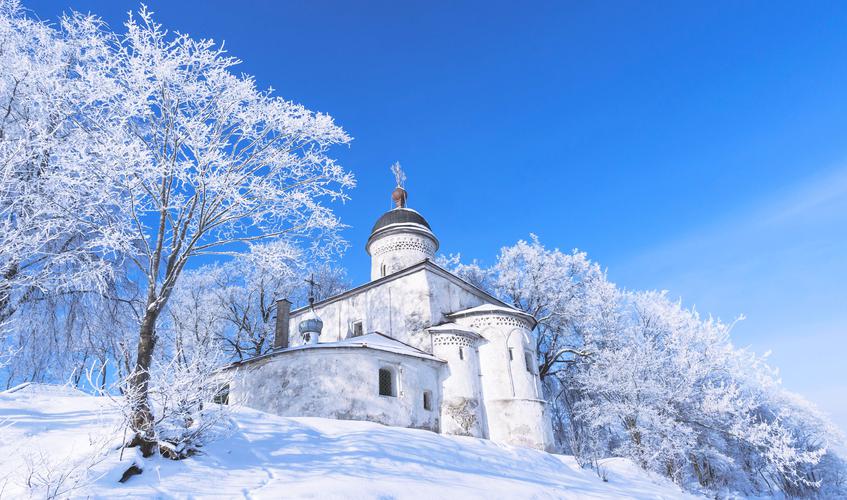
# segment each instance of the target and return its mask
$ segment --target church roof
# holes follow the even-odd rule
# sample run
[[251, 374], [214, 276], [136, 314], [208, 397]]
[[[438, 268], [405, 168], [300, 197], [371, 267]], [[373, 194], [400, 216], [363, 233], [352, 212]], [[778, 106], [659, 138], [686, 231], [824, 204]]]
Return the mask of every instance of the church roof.
[[364, 348], [420, 358], [442, 363], [446, 362], [424, 351], [377, 332], [367, 334], [334, 342], [319, 342], [315, 344], [305, 344], [283, 349], [277, 349], [262, 355], [229, 364], [225, 369], [239, 365], [247, 364], [255, 361], [289, 353], [319, 349], [333, 349]]
[[529, 314], [512, 307], [504, 306], [493, 304], [482, 304], [482, 305], [454, 312], [447, 315], [450, 318], [460, 317], [464, 316], [482, 314], [498, 313], [521, 317], [529, 322], [533, 329], [537, 322], [533, 316]]
[[385, 213], [377, 220], [372, 229], [372, 234], [381, 229], [394, 224], [417, 224], [425, 227], [426, 229], [431, 230], [430, 225], [421, 214], [414, 210], [403, 207], [397, 207]]
[[373, 332], [368, 334], [355, 337], [351, 337], [341, 341], [332, 343], [319, 344], [317, 346], [327, 346], [330, 344], [335, 344], [341, 347], [363, 347], [390, 352], [425, 358], [437, 361], [444, 361], [424, 351], [377, 332]]
[[[506, 307], [510, 306], [497, 298], [436, 264], [432, 260], [426, 259], [405, 269], [389, 275], [363, 284], [317, 302], [313, 306], [320, 308], [326, 305], [383, 285], [424, 269], [434, 273], [450, 281], [456, 285], [477, 296], [484, 301]], [[291, 318], [296, 317], [309, 309], [308, 305], [291, 311]], [[516, 310], [509, 308], [512, 312]]]
[[477, 338], [483, 337], [478, 333], [468, 328], [452, 322], [448, 322], [442, 324], [427, 328], [430, 333], [439, 334], [443, 333], [456, 334]]

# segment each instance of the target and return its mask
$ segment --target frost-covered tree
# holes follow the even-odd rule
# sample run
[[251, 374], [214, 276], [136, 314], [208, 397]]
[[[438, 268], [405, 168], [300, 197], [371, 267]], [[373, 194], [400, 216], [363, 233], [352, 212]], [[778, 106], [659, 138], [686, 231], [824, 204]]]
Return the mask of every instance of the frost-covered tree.
[[165, 455], [174, 458], [191, 455], [225, 428], [226, 408], [208, 403], [223, 396], [219, 391], [229, 382], [218, 369], [229, 362], [267, 353], [273, 344], [277, 298], [288, 298], [297, 304], [304, 301], [307, 275], [322, 284], [321, 289], [335, 294], [340, 286], [346, 289], [342, 271], [306, 257], [299, 248], [281, 239], [268, 243], [251, 245], [249, 252], [236, 256], [227, 262], [211, 264], [187, 272], [176, 286], [166, 309], [166, 315], [157, 327], [159, 346], [151, 372], [150, 398], [156, 413], [155, 437]]
[[85, 284], [119, 269], [141, 287], [134, 355], [127, 393], [135, 397], [131, 426], [146, 456], [154, 451], [154, 418], [147, 396], [159, 320], [186, 266], [199, 255], [238, 255], [250, 245], [280, 237], [328, 254], [340, 244], [335, 232], [341, 225], [325, 202], [344, 199], [355, 180], [327, 154], [330, 148], [351, 140], [330, 118], [258, 89], [250, 76], [233, 72], [238, 62], [210, 40], [196, 40], [185, 34], [170, 34], [154, 21], [146, 7], [127, 20], [125, 33], [113, 33], [91, 16], [69, 15], [55, 29], [28, 19], [15, 1], [0, 2], [0, 43], [4, 73], [0, 79], [0, 210], [3, 240], [0, 249], [0, 307], [9, 312], [11, 303], [33, 286], [51, 293], [93, 290]]
[[575, 356], [585, 355], [582, 347], [592, 336], [605, 331], [614, 317], [615, 287], [607, 281], [605, 274], [596, 263], [590, 261], [584, 252], [574, 251], [570, 253], [546, 249], [533, 234], [530, 241], [519, 241], [516, 245], [502, 249], [495, 264], [490, 270], [489, 285], [497, 295], [504, 298], [514, 306], [534, 316], [538, 322], [536, 339], [539, 358], [539, 374], [544, 379], [557, 373], [559, 369]]
[[[812, 473], [831, 442], [837, 438], [821, 419], [810, 429], [812, 413], [786, 401], [774, 373], [760, 357], [733, 346], [730, 340], [730, 326], [710, 318], [706, 319], [658, 292], [630, 292], [622, 294], [620, 324], [616, 335], [589, 345], [591, 357], [575, 368], [568, 382], [575, 385], [582, 396], [573, 409], [576, 418], [589, 423], [595, 431], [610, 431], [620, 439], [612, 447], [613, 452], [631, 458], [643, 467], [664, 474], [684, 486], [695, 485], [708, 491], [757, 493], [780, 490], [791, 495], [816, 491], [821, 485]], [[813, 429], [819, 439], [811, 441], [802, 437]]]
[[502, 249], [494, 265], [461, 264], [457, 256], [440, 261], [462, 277], [536, 317], [539, 363], [558, 441], [563, 448], [575, 454], [581, 463], [596, 466], [598, 458], [612, 455], [628, 457], [644, 468], [665, 475], [690, 490], [720, 495], [778, 493], [796, 496], [843, 493], [844, 463], [830, 448], [843, 441], [834, 426], [802, 398], [787, 393], [780, 385], [776, 372], [766, 364], [766, 359], [731, 344], [731, 326], [712, 318], [703, 318], [663, 292], [632, 292], [618, 290], [585, 254], [546, 249], [536, 238]]
[[194, 332], [204, 330], [215, 336], [232, 359], [239, 360], [267, 353], [273, 345], [277, 299], [286, 298], [296, 305], [305, 303], [307, 292], [305, 280], [312, 277], [319, 285], [315, 291], [318, 299], [341, 292], [350, 287], [343, 270], [304, 255], [300, 249], [282, 240], [252, 246], [250, 251], [222, 264], [211, 264], [186, 273], [181, 284], [177, 286], [168, 308], [169, 323], [173, 329]]
[[120, 160], [99, 172], [101, 186], [111, 191], [112, 204], [106, 205], [107, 225], [133, 240], [135, 247], [128, 255], [145, 290], [134, 365], [129, 384], [137, 397], [131, 425], [145, 456], [154, 452], [154, 417], [147, 396], [159, 319], [188, 262], [201, 255], [237, 254], [246, 244], [278, 237], [322, 239], [320, 249], [332, 249], [339, 221], [322, 202], [346, 198], [345, 190], [353, 186], [353, 178], [326, 153], [332, 145], [348, 143], [349, 138], [327, 115], [317, 114], [256, 87], [252, 77], [231, 72], [238, 60], [229, 56], [211, 40], [196, 40], [185, 34], [170, 34], [154, 21], [151, 13], [144, 8], [128, 19], [124, 35], [105, 35], [107, 42], [101, 62], [88, 68], [97, 85], [117, 90], [112, 98], [98, 104], [102, 120], [91, 125], [111, 134], [103, 143], [120, 152]]
[[591, 444], [581, 423], [573, 417], [571, 407], [578, 395], [570, 384], [563, 380], [570, 375], [566, 368], [590, 353], [586, 347], [596, 338], [604, 338], [613, 333], [617, 325], [617, 290], [608, 280], [598, 264], [590, 261], [584, 252], [574, 251], [569, 253], [546, 248], [534, 234], [529, 241], [521, 240], [513, 246], [502, 248], [493, 266], [485, 267], [477, 262], [462, 264], [459, 257], [441, 258], [439, 263], [473, 284], [486, 290], [517, 308], [534, 316], [538, 322], [535, 333], [540, 378], [551, 401], [554, 431], [561, 446], [574, 454], [581, 460], [588, 460], [596, 454], [589, 449]]
[[6, 384], [27, 380], [80, 381], [81, 367], [87, 359], [111, 356], [106, 344], [113, 344], [115, 327], [96, 331], [97, 319], [120, 305], [108, 303], [123, 275], [123, 256], [134, 248], [132, 237], [112, 224], [115, 190], [103, 182], [99, 173], [122, 161], [123, 148], [109, 143], [113, 132], [102, 126], [105, 109], [102, 104], [115, 99], [119, 89], [98, 77], [109, 44], [98, 19], [74, 13], [63, 18], [58, 29], [29, 17], [17, 0], [0, 0], [0, 142], [0, 340], [3, 344], [0, 359]]
[[16, 0], [0, 0], [0, 120], [0, 325], [9, 324], [19, 306], [37, 296], [87, 289], [101, 290], [115, 271], [115, 255], [128, 248], [131, 243], [110, 225], [103, 209], [108, 206], [110, 192], [93, 181], [92, 173], [111, 166], [122, 151], [103, 146], [109, 135], [99, 127], [100, 103], [114, 98], [116, 88], [92, 82], [89, 68], [99, 65], [106, 43], [99, 31], [100, 23], [94, 17], [74, 14], [63, 18], [61, 31], [29, 18]]

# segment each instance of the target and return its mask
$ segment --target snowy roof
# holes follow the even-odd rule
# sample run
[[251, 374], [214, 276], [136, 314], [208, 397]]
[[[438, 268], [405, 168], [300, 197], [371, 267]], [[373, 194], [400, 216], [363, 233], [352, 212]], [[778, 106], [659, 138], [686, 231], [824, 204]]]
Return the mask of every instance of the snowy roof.
[[[428, 258], [418, 263], [392, 274], [368, 282], [330, 297], [317, 301], [314, 305], [317, 309], [331, 303], [366, 291], [383, 285], [408, 275], [425, 269], [439, 275], [484, 300], [493, 304], [507, 305], [502, 301], [476, 286], [436, 264]], [[308, 311], [309, 305], [291, 311], [291, 317], [294, 318]]]
[[337, 342], [312, 345], [312, 347], [363, 347], [413, 356], [439, 361], [444, 361], [424, 351], [377, 332], [373, 332], [368, 334], [350, 338]]
[[474, 331], [452, 322], [449, 322], [428, 328], [427, 331], [438, 334], [439, 333], [445, 333], [460, 334], [477, 338], [481, 338], [481, 335]]
[[431, 230], [430, 225], [422, 215], [415, 210], [404, 207], [399, 207], [388, 211], [379, 218], [374, 225], [371, 232], [374, 233], [383, 228], [395, 224], [416, 224], [421, 225]]
[[515, 308], [502, 306], [493, 304], [484, 304], [479, 306], [474, 307], [454, 312], [446, 315], [451, 318], [460, 317], [470, 315], [496, 313], [506, 314], [514, 316], [518, 316], [529, 321], [532, 325], [534, 327], [537, 322], [533, 316]]
[[426, 352], [377, 332], [371, 333], [334, 342], [320, 342], [316, 344], [306, 344], [283, 349], [275, 350], [263, 355], [247, 359], [240, 362], [234, 362], [231, 366], [247, 363], [257, 360], [293, 352], [321, 349], [356, 348], [364, 348], [404, 355], [445, 363], [445, 361]]

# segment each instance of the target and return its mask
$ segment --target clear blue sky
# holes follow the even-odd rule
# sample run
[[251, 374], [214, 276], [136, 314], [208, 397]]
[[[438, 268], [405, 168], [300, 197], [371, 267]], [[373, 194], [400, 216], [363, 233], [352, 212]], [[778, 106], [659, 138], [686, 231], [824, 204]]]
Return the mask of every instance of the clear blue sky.
[[[368, 260], [363, 248], [371, 223], [388, 207], [392, 180], [387, 166], [400, 159], [408, 173], [409, 205], [426, 215], [446, 251], [491, 262], [500, 247], [534, 232], [549, 246], [582, 249], [608, 269], [610, 279], [627, 288], [666, 288], [689, 304], [728, 320], [741, 313], [749, 317], [734, 330], [737, 344], [770, 351], [787, 387], [807, 396], [847, 427], [847, 195], [847, 2], [552, 2], [548, 3], [444, 2], [172, 2], [150, 1], [164, 25], [196, 36], [225, 40], [230, 53], [245, 60], [241, 68], [285, 97], [332, 115], [356, 140], [337, 154], [360, 179], [352, 201], [340, 209], [352, 247], [344, 262], [355, 282], [367, 280]], [[97, 13], [117, 27], [134, 1], [24, 1], [43, 19], [53, 19], [67, 7]]]

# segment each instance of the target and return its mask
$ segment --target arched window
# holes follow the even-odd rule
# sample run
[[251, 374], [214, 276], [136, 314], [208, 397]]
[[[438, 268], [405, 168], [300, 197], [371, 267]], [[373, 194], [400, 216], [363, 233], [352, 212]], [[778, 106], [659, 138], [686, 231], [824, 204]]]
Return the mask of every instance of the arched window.
[[460, 360], [464, 360], [464, 352], [462, 347], [459, 347], [459, 358]]
[[387, 268], [386, 264], [382, 264], [381, 267], [381, 276], [386, 276]]
[[381, 368], [378, 373], [379, 383], [379, 395], [382, 396], [396, 397], [396, 386], [393, 371], [389, 368]]
[[423, 394], [423, 406], [425, 410], [430, 411], [432, 410], [432, 395], [431, 391], [424, 391]]

